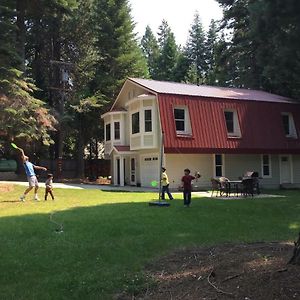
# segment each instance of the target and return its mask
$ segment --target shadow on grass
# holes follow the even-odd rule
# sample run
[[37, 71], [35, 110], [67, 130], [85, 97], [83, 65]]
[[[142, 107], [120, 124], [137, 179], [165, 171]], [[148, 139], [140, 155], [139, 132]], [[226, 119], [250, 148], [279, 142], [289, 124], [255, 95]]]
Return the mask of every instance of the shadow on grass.
[[[240, 242], [284, 240], [293, 239], [299, 228], [291, 225], [299, 221], [299, 207], [295, 207], [295, 199], [254, 199], [246, 199], [242, 201], [229, 202], [202, 198], [204, 199], [193, 199], [191, 208], [183, 209], [182, 200], [174, 200], [169, 208], [149, 207], [148, 202], [105, 204], [88, 207], [78, 207], [46, 214], [39, 213], [0, 218], [1, 246], [1, 266], [0, 283], [2, 287], [0, 294], [0, 299], [109, 299], [113, 293], [137, 285], [143, 285], [145, 280], [136, 277], [142, 270], [146, 263], [176, 248], [199, 245], [210, 245], [227, 242]], [[58, 224], [63, 224], [63, 232], [56, 231]], [[54, 223], [50, 220], [51, 213]]]

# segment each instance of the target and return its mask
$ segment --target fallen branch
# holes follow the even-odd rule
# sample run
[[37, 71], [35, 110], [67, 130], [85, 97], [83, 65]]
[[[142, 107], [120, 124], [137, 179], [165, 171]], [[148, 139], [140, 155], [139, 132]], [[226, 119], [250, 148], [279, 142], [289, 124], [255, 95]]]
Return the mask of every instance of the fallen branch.
[[231, 276], [226, 277], [222, 282], [222, 283], [236, 278], [242, 275], [244, 273], [239, 273], [241, 274], [238, 274]]
[[208, 276], [207, 279], [208, 283], [218, 292], [225, 295], [232, 297], [235, 295], [232, 293], [226, 292], [220, 289], [214, 284], [210, 281], [210, 277], [211, 277], [213, 273], [214, 275], [214, 273], [213, 269]]

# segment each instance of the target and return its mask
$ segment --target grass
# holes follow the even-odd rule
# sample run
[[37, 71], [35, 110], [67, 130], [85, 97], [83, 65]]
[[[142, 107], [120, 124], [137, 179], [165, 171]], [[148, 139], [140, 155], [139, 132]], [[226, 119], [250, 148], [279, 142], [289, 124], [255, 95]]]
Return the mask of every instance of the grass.
[[[241, 242], [287, 240], [295, 239], [300, 226], [299, 220], [300, 204], [299, 191], [283, 192], [288, 197], [282, 198], [227, 200], [218, 200], [207, 198], [193, 198], [191, 209], [183, 208], [181, 195], [177, 195], [170, 208], [148, 207], [148, 201], [155, 198], [156, 194], [148, 193], [105, 192], [98, 190], [73, 190], [55, 189], [55, 195], [58, 200], [37, 203], [30, 200], [20, 204], [17, 200], [24, 188], [16, 185], [11, 193], [0, 193], [0, 286], [0, 299], [111, 299], [115, 293], [125, 290], [134, 291], [143, 287], [145, 280], [142, 270], [147, 263], [159, 256], [163, 255], [176, 248], [199, 245], [210, 245], [228, 242]], [[50, 216], [54, 211], [53, 220], [64, 225], [64, 233], [55, 232], [57, 226], [50, 221]]]

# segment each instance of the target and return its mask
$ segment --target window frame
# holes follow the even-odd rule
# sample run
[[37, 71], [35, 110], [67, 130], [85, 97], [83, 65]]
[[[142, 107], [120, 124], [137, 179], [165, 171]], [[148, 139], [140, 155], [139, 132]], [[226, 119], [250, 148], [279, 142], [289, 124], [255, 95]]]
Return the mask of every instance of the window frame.
[[[272, 164], [271, 155], [269, 154], [262, 154], [261, 157], [261, 173], [263, 178], [272, 178]], [[264, 171], [264, 167], [267, 166], [268, 166], [269, 170], [269, 174], [267, 175], [265, 175]], [[266, 165], [264, 162], [264, 157], [268, 157], [268, 162]]]
[[[106, 123], [105, 126], [105, 140], [106, 142], [110, 142], [112, 140], [111, 137], [111, 123]], [[109, 131], [108, 129], [109, 127]]]
[[[114, 121], [114, 140], [119, 141], [121, 138], [121, 122], [119, 121]], [[117, 132], [116, 130], [116, 126], [117, 122], [119, 125], [118, 125], [119, 127]], [[118, 137], [116, 137], [116, 133], [118, 132]]]
[[[225, 163], [224, 154], [218, 154], [217, 152], [217, 154], [213, 154], [213, 167], [214, 173], [213, 171], [214, 177], [225, 177]], [[221, 167], [221, 174], [222, 172], [221, 176], [217, 175], [217, 167]], [[221, 158], [221, 164], [218, 164], [217, 166], [217, 155], [219, 155]]]
[[[230, 109], [225, 108], [223, 112], [223, 113], [227, 135], [230, 138], [240, 138], [242, 137], [241, 132], [239, 121], [238, 113], [236, 109]], [[226, 116], [225, 116], [228, 112], [233, 114], [233, 132], [229, 132], [228, 129], [227, 123]]]
[[[175, 106], [173, 107], [173, 111], [174, 123], [175, 129], [177, 136], [191, 136], [192, 134], [192, 130], [191, 123], [188, 106]], [[175, 114], [175, 110], [182, 110], [184, 113], [184, 119], [180, 119], [176, 118]], [[184, 130], [177, 130], [176, 122], [181, 122], [183, 121], [184, 126]]]
[[[134, 111], [136, 112], [132, 112], [131, 115], [131, 135], [139, 134], [141, 133], [140, 118], [140, 111]], [[138, 127], [138, 131], [136, 132], [134, 132], [134, 127], [135, 129], [133, 122], [133, 116], [136, 115], [138, 116], [138, 123], [137, 121]]]
[[[281, 119], [283, 130], [285, 137], [290, 138], [292, 138], [297, 139], [298, 137], [293, 116], [293, 114], [289, 112], [282, 112], [281, 115]], [[286, 116], [288, 117], [288, 119], [289, 132], [290, 133], [286, 134], [284, 122], [283, 121], [283, 117]]]
[[[144, 133], [152, 133], [153, 131], [153, 112], [152, 108], [144, 108], [143, 112], [144, 116], [143, 115], [144, 119]], [[151, 119], [146, 119], [146, 112], [150, 112]], [[151, 130], [146, 130], [147, 128], [147, 124], [148, 124], [150, 123]]]

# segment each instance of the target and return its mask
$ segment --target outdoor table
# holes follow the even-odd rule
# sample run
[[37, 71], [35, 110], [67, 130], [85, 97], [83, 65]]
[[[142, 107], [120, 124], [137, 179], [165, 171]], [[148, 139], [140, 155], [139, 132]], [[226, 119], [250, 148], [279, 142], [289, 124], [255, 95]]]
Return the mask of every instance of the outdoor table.
[[232, 187], [234, 187], [236, 195], [238, 196], [239, 188], [238, 190], [239, 184], [242, 184], [242, 180], [230, 180], [226, 182], [227, 186], [226, 196], [230, 196], [232, 189]]

